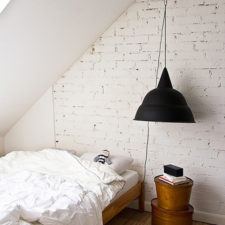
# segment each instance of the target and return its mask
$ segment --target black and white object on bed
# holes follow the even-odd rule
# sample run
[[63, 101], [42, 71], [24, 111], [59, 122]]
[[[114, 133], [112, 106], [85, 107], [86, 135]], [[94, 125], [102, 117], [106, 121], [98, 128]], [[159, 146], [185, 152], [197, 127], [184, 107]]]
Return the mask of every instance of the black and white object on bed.
[[[126, 170], [130, 169], [133, 162], [133, 159], [131, 157], [123, 156], [114, 155], [110, 155], [111, 164], [108, 166], [110, 167], [116, 172], [119, 174], [121, 174], [125, 172]], [[93, 161], [95, 158], [97, 154], [92, 152], [86, 152], [88, 153], [84, 153], [80, 158], [84, 160]]]
[[110, 152], [107, 150], [103, 150], [101, 154], [97, 155], [94, 159], [94, 162], [98, 162], [103, 164], [107, 163], [108, 165], [112, 164], [112, 163], [109, 157], [110, 157]]

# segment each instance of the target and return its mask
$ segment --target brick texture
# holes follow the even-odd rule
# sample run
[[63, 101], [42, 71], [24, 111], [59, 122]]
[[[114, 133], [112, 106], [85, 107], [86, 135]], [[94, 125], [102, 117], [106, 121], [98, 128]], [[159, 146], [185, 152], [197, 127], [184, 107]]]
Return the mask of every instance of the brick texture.
[[[160, 32], [163, 14], [163, 1], [153, 0], [137, 0], [87, 51], [55, 85], [54, 88], [57, 147], [76, 150], [78, 154], [88, 151], [110, 150], [112, 154], [131, 155], [134, 159], [133, 168], [143, 175], [147, 129], [147, 123], [134, 121], [133, 119], [137, 109], [147, 92], [155, 87], [155, 80]], [[173, 163], [184, 168], [185, 175], [190, 177], [194, 180], [194, 184], [191, 202], [196, 210], [225, 215], [225, 209], [225, 79], [225, 0], [170, 0], [168, 4], [168, 56], [167, 66], [174, 87], [183, 93], [195, 116], [197, 124], [150, 123], [149, 156], [147, 166], [146, 189], [146, 200], [150, 201], [155, 195], [153, 177], [161, 173], [163, 164]], [[160, 68], [160, 74], [164, 60], [162, 52]]]

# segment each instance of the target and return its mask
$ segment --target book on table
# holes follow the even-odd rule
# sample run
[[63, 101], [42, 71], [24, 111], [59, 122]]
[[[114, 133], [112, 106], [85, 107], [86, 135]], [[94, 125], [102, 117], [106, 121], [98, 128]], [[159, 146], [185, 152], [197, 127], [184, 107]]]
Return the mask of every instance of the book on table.
[[176, 185], [185, 183], [189, 180], [184, 176], [180, 177], [175, 177], [164, 173], [162, 176], [159, 176], [159, 179], [162, 181], [172, 185]]

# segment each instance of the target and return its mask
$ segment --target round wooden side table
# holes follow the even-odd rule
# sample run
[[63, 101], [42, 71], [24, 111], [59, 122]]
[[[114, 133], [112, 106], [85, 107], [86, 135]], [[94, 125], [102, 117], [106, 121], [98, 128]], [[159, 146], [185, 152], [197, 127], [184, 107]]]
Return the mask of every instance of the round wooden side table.
[[194, 208], [189, 204], [193, 182], [189, 177], [187, 183], [183, 184], [175, 185], [171, 185], [159, 180], [159, 176], [154, 178], [158, 198], [152, 200], [152, 225], [192, 225], [192, 219]]

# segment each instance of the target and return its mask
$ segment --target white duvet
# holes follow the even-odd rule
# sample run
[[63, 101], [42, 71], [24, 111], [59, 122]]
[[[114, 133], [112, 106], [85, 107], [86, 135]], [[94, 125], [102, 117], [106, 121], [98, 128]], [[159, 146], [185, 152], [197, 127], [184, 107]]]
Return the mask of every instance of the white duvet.
[[0, 158], [0, 225], [17, 225], [28, 224], [37, 221], [44, 225], [102, 225], [102, 211], [122, 188], [124, 184], [123, 179], [108, 166], [93, 162], [85, 161], [65, 151], [46, 149], [39, 152], [14, 152], [10, 153], [4, 157]]

